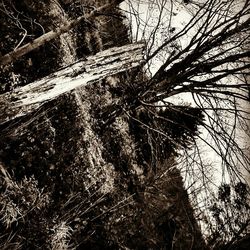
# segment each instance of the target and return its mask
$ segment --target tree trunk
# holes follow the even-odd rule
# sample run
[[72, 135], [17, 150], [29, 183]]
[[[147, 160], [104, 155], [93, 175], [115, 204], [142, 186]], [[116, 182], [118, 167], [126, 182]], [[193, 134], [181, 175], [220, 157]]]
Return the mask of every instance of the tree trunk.
[[140, 43], [132, 44], [120, 47], [115, 47], [98, 53], [98, 54], [89, 57], [85, 60], [81, 60], [54, 73], [40, 80], [34, 82], [10, 92], [0, 95], [0, 125], [15, 118], [23, 116], [38, 109], [43, 104], [58, 97], [58, 96], [80, 87], [86, 86], [88, 84], [99, 81], [108, 76], [139, 66], [143, 59], [143, 52], [144, 44]]
[[68, 22], [59, 27], [54, 30], [52, 30], [37, 38], [33, 41], [29, 43], [24, 45], [17, 49], [1, 57], [0, 55], [0, 66], [4, 66], [15, 61], [24, 55], [38, 48], [48, 42], [58, 37], [62, 34], [69, 32], [73, 27], [77, 26], [80, 22], [84, 21], [89, 22], [90, 19], [97, 15], [101, 14], [107, 10], [115, 6], [120, 4], [124, 0], [114, 0], [109, 3], [102, 6], [96, 9], [95, 9], [89, 14], [85, 16], [82, 16], [70, 22]]

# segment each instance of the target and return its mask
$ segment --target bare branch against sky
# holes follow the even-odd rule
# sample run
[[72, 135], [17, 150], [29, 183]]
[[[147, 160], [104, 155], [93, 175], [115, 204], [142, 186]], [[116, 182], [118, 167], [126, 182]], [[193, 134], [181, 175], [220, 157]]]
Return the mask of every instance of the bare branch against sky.
[[[124, 7], [128, 14], [133, 31], [134, 39], [139, 40], [144, 39], [148, 41], [146, 63], [147, 72], [153, 75], [143, 85], [138, 95], [138, 99], [145, 108], [151, 105], [160, 105], [168, 109], [177, 109], [171, 102], [178, 99], [200, 108], [206, 116], [206, 120], [203, 124], [199, 138], [195, 145], [195, 158], [192, 164], [197, 166], [202, 173], [206, 172], [208, 165], [212, 163], [222, 177], [217, 178], [225, 181], [229, 179], [234, 182], [237, 178], [248, 178], [250, 164], [249, 153], [245, 142], [248, 141], [249, 111], [249, 72], [250, 64], [249, 59], [250, 5], [248, 0], [242, 1], [224, 1], [208, 0], [204, 1], [158, 1], [143, 2], [137, 1], [127, 1]], [[189, 160], [191, 151], [186, 151], [187, 157]], [[210, 153], [201, 154], [204, 150]], [[186, 158], [185, 163], [190, 162]], [[210, 182], [213, 183], [210, 175]]]

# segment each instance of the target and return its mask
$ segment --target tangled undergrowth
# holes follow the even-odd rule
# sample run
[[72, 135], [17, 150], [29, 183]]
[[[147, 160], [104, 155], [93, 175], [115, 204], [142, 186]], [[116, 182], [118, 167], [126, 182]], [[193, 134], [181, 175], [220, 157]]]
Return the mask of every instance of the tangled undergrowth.
[[[206, 247], [196, 222], [179, 172], [175, 166], [176, 148], [165, 138], [157, 135], [148, 128], [157, 122], [152, 115], [164, 111], [154, 110], [141, 110], [118, 116], [104, 128], [102, 122], [105, 118], [105, 111], [110, 110], [116, 102], [132, 88], [129, 84], [133, 71], [128, 71], [65, 95], [43, 106], [39, 111], [19, 120], [3, 125], [0, 146], [0, 179], [1, 183], [0, 196], [0, 249], [7, 249], [201, 249]], [[129, 43], [128, 28], [124, 23], [119, 10], [112, 9], [113, 16], [98, 16], [92, 23], [84, 22], [70, 32], [67, 36], [48, 43], [35, 51], [27, 54], [20, 60], [1, 70], [1, 93], [6, 92], [17, 86], [22, 86], [47, 75], [69, 62], [89, 55], [106, 48]], [[60, 21], [66, 21], [90, 11], [92, 6], [103, 4], [103, 1], [56, 1], [48, 0], [43, 3], [28, 0], [20, 1], [3, 0], [0, 5], [4, 11], [0, 18], [1, 29], [0, 48], [5, 54], [13, 49], [22, 37], [22, 29], [26, 30], [28, 35], [24, 38], [24, 42], [28, 42], [53, 28]], [[161, 128], [186, 143], [189, 137], [178, 134], [176, 128], [171, 123]], [[189, 125], [196, 129], [197, 124], [187, 121]], [[143, 120], [144, 126], [138, 123], [138, 119]]]

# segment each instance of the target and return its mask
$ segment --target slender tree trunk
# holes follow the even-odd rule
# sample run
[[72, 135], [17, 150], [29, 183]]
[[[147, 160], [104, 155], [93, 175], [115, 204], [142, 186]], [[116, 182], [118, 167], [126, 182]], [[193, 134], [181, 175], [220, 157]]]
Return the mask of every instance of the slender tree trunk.
[[54, 30], [52, 30], [37, 38], [33, 41], [29, 43], [24, 45], [17, 49], [1, 57], [0, 58], [0, 66], [4, 66], [15, 61], [22, 56], [38, 48], [48, 42], [58, 37], [62, 34], [67, 32], [77, 25], [81, 22], [84, 21], [88, 22], [88, 19], [90, 19], [99, 14], [104, 12], [108, 9], [117, 5], [124, 1], [122, 0], [115, 0], [110, 3], [104, 5], [98, 8], [93, 10], [92, 12], [85, 16], [82, 16], [57, 28]]
[[86, 85], [103, 79], [108, 76], [139, 66], [143, 59], [143, 52], [144, 44], [140, 43], [121, 46], [123, 47], [116, 47], [100, 52], [93, 56], [88, 57], [87, 60], [81, 60], [58, 71], [42, 79], [10, 92], [0, 95], [0, 125], [17, 117], [23, 116], [38, 109], [44, 103], [54, 99], [63, 94], [80, 87], [86, 86]]

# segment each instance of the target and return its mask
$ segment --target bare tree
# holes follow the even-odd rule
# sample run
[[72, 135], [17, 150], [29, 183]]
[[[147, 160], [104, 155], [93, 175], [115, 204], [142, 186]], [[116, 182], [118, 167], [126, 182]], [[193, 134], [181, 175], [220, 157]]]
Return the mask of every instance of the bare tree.
[[[184, 106], [190, 103], [201, 110], [205, 116], [205, 120], [201, 124], [200, 129], [202, 133], [191, 139], [193, 144], [192, 150], [188, 149], [179, 142], [175, 141], [179, 146], [182, 156], [180, 160], [183, 167], [184, 175], [188, 179], [190, 191], [195, 198], [201, 191], [205, 196], [213, 194], [213, 187], [218, 185], [213, 173], [218, 171], [222, 182], [231, 182], [234, 186], [240, 180], [246, 181], [250, 169], [249, 146], [245, 143], [249, 137], [249, 71], [250, 67], [249, 58], [250, 54], [249, 49], [250, 12], [249, 1], [223, 1], [217, 0], [197, 1], [150, 1], [150, 3], [142, 3], [138, 1], [127, 1], [126, 9], [131, 21], [131, 26], [135, 26], [134, 31], [134, 40], [147, 39], [147, 52], [145, 66], [146, 73], [150, 77], [137, 88], [137, 106], [142, 106], [147, 110], [156, 107], [176, 112], [177, 117], [185, 111], [172, 102], [184, 95]], [[208, 204], [199, 198], [196, 202], [198, 208]], [[153, 127], [159, 132], [171, 136], [159, 128]], [[155, 120], [160, 115], [155, 111]], [[188, 132], [189, 128], [185, 125], [182, 125]], [[172, 124], [177, 126], [176, 121], [172, 120]], [[214, 157], [217, 163], [212, 162]], [[134, 108], [134, 104], [130, 105]]]
[[[204, 129], [210, 134], [217, 145], [210, 145], [222, 159], [223, 166], [229, 167], [232, 172], [237, 173], [236, 167], [240, 164], [246, 167], [249, 165], [249, 160], [245, 153], [240, 148], [235, 134], [238, 127], [248, 126], [248, 111], [244, 108], [249, 99], [248, 93], [249, 89], [248, 77], [249, 73], [249, 57], [250, 53], [247, 49], [249, 45], [249, 0], [241, 4], [230, 1], [226, 2], [209, 0], [204, 2], [192, 1], [185, 8], [191, 12], [190, 19], [185, 24], [173, 31], [173, 15], [179, 15], [174, 12], [174, 5], [184, 8], [178, 1], [166, 1], [154, 2], [159, 11], [157, 24], [149, 35], [148, 52], [145, 64], [155, 61], [158, 68], [151, 78], [142, 84], [138, 91], [138, 102], [145, 107], [162, 104], [161, 106], [169, 109], [176, 108], [171, 106], [171, 98], [183, 94], [189, 95], [196, 106], [201, 108], [206, 115], [206, 120], [203, 124]], [[155, 38], [164, 27], [169, 31], [159, 46], [155, 47]], [[169, 5], [171, 10], [170, 16], [163, 25], [160, 19], [169, 11]], [[140, 8], [135, 18], [139, 19]], [[148, 26], [147, 18], [143, 25]], [[138, 19], [138, 30], [141, 29]], [[144, 26], [141, 36], [144, 36]]]

